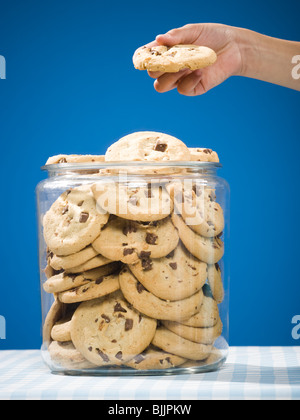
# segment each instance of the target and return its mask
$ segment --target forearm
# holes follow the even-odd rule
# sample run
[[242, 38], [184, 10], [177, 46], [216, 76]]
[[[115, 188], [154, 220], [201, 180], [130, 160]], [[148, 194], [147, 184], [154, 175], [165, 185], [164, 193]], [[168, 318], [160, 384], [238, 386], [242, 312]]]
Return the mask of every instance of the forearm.
[[270, 37], [245, 29], [240, 28], [238, 32], [238, 43], [240, 47], [242, 64], [240, 73], [239, 75], [260, 80], [294, 89], [300, 91], [300, 42], [288, 41]]

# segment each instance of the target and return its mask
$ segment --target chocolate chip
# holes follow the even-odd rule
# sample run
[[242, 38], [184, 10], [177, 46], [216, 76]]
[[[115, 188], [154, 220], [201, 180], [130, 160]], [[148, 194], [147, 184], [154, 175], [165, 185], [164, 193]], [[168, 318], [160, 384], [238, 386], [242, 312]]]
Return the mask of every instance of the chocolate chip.
[[119, 351], [115, 356], [115, 358], [119, 359], [117, 360], [122, 360], [122, 355], [123, 357], [122, 352], [123, 351]]
[[138, 282], [136, 286], [138, 293], [140, 294], [144, 291], [146, 290], [144, 286], [142, 284]]
[[123, 251], [123, 255], [125, 256], [130, 255], [134, 253], [134, 248], [125, 248]]
[[95, 281], [96, 286], [97, 285], [98, 285], [102, 283], [104, 279], [104, 277], [101, 277], [99, 278]]
[[149, 258], [144, 258], [144, 260], [143, 258], [141, 262], [143, 270], [144, 271], [149, 271], [153, 268], [153, 264], [151, 259]]
[[88, 220], [89, 216], [89, 213], [85, 212], [82, 212], [80, 215], [79, 221], [80, 223], [84, 223]]
[[98, 348], [96, 348], [96, 350], [99, 355], [103, 360], [105, 362], [109, 362], [110, 360], [108, 356]]
[[142, 354], [138, 354], [140, 355], [135, 356], [134, 360], [136, 364], [138, 364], [145, 360], [145, 358]]
[[166, 151], [168, 146], [166, 145], [168, 144], [162, 143], [157, 142], [154, 149], [155, 151], [164, 152]]
[[205, 149], [204, 148], [203, 153], [207, 154], [211, 154], [212, 153], [212, 149]]
[[84, 201], [82, 201], [78, 203], [77, 206], [80, 207], [83, 205]]
[[109, 323], [110, 321], [110, 319], [107, 315], [103, 314], [100, 316], [106, 321], [104, 322]]
[[169, 263], [169, 265], [173, 270], [177, 270], [177, 263], [176, 262], [174, 263]]
[[220, 267], [218, 263], [215, 263], [215, 267], [217, 271], [221, 271]]
[[139, 258], [143, 259], [144, 258], [150, 258], [151, 254], [151, 251], [141, 251], [139, 255]]
[[122, 306], [118, 301], [114, 307], [114, 312], [121, 312], [126, 313], [127, 311], [126, 309], [122, 307]]
[[175, 254], [175, 250], [171, 251], [166, 257], [168, 259], [173, 258]]
[[126, 237], [128, 234], [128, 233], [137, 232], [137, 228], [134, 223], [128, 222], [124, 228], [123, 229], [123, 233]]
[[66, 158], [61, 158], [58, 162], [59, 164], [63, 163], [67, 163], [67, 162]]
[[156, 242], [158, 238], [158, 236], [152, 233], [147, 233], [146, 238], [146, 243], [152, 245], [156, 245]]
[[88, 346], [88, 351], [92, 352], [93, 348], [90, 346], [89, 348]]
[[128, 331], [132, 329], [133, 327], [133, 320], [131, 319], [126, 319], [125, 324], [125, 331]]

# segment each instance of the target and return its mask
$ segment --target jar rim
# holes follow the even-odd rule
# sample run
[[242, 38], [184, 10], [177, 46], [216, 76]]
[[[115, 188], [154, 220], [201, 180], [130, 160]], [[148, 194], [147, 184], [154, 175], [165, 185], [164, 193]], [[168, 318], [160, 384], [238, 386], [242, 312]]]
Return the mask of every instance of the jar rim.
[[153, 167], [160, 168], [172, 168], [215, 169], [221, 168], [224, 166], [218, 162], [210, 162], [188, 161], [169, 161], [165, 162], [159, 161], [160, 162], [152, 161], [121, 161], [119, 162], [100, 162], [78, 163], [65, 163], [45, 165], [41, 167], [41, 171], [53, 172], [60, 171], [84, 170], [107, 169], [128, 167], [128, 169], [132, 170], [132, 168], [149, 168]]

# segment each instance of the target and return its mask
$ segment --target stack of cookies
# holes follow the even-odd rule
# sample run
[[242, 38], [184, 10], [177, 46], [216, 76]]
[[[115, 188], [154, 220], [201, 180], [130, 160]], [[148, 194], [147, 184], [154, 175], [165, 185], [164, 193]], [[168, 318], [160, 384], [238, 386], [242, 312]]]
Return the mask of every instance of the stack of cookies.
[[[43, 234], [47, 250], [46, 280], [42, 283], [44, 291], [55, 297], [44, 323], [44, 344], [48, 350], [52, 365], [57, 369], [80, 370], [117, 366], [142, 370], [152, 370], [207, 365], [219, 361], [223, 355], [214, 347], [216, 339], [221, 336], [223, 327], [218, 307], [224, 298], [221, 269], [218, 263], [224, 255], [224, 245], [221, 238], [224, 228], [224, 216], [222, 207], [216, 201], [215, 191], [198, 177], [186, 177], [183, 168], [181, 176], [165, 176], [151, 180], [151, 171], [139, 165], [137, 177], [131, 180], [111, 175], [112, 169], [91, 178], [90, 182], [68, 189], [60, 195], [43, 217]], [[108, 149], [103, 160], [110, 163], [124, 161], [166, 162], [166, 167], [160, 166], [160, 172], [171, 168], [170, 161], [207, 161], [218, 162], [218, 155], [210, 149], [190, 149], [180, 140], [162, 133], [143, 132], [133, 134], [119, 140]], [[51, 158], [47, 164], [72, 163], [72, 157], [60, 155], [60, 159]]]

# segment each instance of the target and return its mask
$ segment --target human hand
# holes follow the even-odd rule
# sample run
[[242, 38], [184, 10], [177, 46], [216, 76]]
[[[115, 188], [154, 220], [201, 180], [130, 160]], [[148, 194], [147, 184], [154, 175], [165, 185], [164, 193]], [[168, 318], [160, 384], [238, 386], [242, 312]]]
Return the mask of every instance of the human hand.
[[242, 67], [242, 57], [238, 41], [238, 34], [239, 28], [232, 27], [220, 24], [207, 23], [209, 24], [189, 24], [177, 29], [174, 29], [163, 35], [158, 35], [155, 41], [146, 46], [162, 45], [171, 46], [178, 44], [190, 44], [206, 46], [211, 48], [217, 53], [218, 59], [213, 65], [205, 68], [193, 71], [187, 69], [176, 73], [148, 72], [149, 76], [156, 79], [154, 86], [157, 91], [162, 93], [177, 88], [178, 92], [187, 96], [194, 96], [203, 94], [224, 81], [231, 76], [240, 74]]
[[190, 24], [170, 31], [163, 35], [158, 35], [155, 41], [146, 46], [150, 47], [161, 45], [172, 46], [178, 44], [192, 44], [210, 47], [217, 53], [218, 59], [213, 65], [199, 70], [193, 71], [187, 69], [176, 73], [147, 72], [151, 77], [156, 79], [154, 85], [155, 89], [159, 92], [166, 92], [176, 88], [179, 93], [188, 96], [194, 96], [201, 95], [223, 82], [231, 76], [236, 75], [257, 79], [300, 91], [300, 82], [295, 64], [300, 51], [300, 42], [290, 41], [270, 37], [247, 29], [212, 23]]

